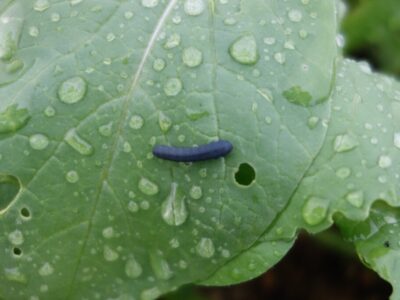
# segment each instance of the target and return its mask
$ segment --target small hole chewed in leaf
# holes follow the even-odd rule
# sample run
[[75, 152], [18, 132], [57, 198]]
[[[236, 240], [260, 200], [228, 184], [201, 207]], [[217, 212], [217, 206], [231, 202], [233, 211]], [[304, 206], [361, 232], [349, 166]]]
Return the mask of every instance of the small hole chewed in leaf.
[[22, 251], [21, 248], [16, 247], [14, 248], [13, 249], [13, 253], [14, 255], [19, 257], [20, 256], [22, 255]]
[[17, 178], [11, 175], [3, 174], [0, 173], [0, 214], [7, 209], [14, 199], [15, 197], [18, 193], [20, 189], [20, 184]]
[[237, 172], [235, 174], [235, 179], [237, 183], [244, 186], [248, 186], [252, 184], [256, 177], [256, 173], [254, 169], [250, 164], [246, 163], [242, 163], [239, 167]]
[[23, 207], [22, 209], [21, 207], [20, 213], [21, 217], [25, 219], [29, 219], [31, 217], [31, 213], [29, 209], [27, 207]]

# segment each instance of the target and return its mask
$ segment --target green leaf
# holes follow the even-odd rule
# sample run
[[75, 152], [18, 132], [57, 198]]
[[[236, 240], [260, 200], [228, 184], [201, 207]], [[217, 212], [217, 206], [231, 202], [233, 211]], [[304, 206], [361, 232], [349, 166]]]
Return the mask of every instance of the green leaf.
[[[66, 2], [15, 0], [1, 4], [0, 20], [9, 22], [0, 28], [2, 50], [11, 36], [15, 45], [0, 67], [0, 125], [12, 106], [19, 112], [27, 112], [24, 125], [0, 134], [0, 173], [16, 179], [21, 189], [18, 194], [7, 193], [7, 208], [0, 213], [0, 222], [4, 233], [0, 238], [3, 253], [0, 262], [0, 296], [5, 298], [76, 299], [94, 298], [125, 299], [152, 299], [183, 284], [207, 278], [230, 260], [253, 245], [285, 205], [322, 145], [326, 130], [325, 126], [309, 126], [307, 119], [329, 120], [329, 103], [325, 102], [332, 86], [336, 48], [334, 40], [336, 26], [335, 3], [330, 1], [290, 1], [266, 0], [220, 2], [211, 0], [161, 1], [154, 0], [128, 1], [71, 0]], [[234, 145], [234, 152], [225, 159], [186, 165], [155, 159], [150, 152], [156, 143], [188, 147], [217, 139], [229, 139]], [[286, 101], [283, 93], [293, 87], [299, 87], [313, 97], [306, 107]], [[241, 169], [253, 170], [254, 181], [242, 181]], [[5, 68], [17, 60], [20, 68]], [[251, 42], [247, 46], [242, 43], [244, 37]]]

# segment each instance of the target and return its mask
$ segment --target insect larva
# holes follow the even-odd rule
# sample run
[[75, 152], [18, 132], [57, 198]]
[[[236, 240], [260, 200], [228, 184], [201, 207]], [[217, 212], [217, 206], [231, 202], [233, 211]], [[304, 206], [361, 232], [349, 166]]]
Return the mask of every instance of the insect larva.
[[193, 147], [176, 147], [161, 145], [157, 145], [153, 148], [153, 152], [154, 156], [162, 159], [180, 162], [192, 162], [201, 161], [220, 158], [225, 156], [230, 153], [233, 148], [232, 144], [230, 142], [223, 140], [219, 140], [211, 143]]

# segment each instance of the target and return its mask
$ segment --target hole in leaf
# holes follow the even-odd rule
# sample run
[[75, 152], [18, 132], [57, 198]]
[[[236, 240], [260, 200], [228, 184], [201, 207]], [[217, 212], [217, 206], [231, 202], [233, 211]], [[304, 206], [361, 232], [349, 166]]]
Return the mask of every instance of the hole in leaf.
[[15, 177], [11, 175], [4, 174], [0, 174], [0, 213], [4, 210], [8, 209], [7, 208], [12, 202], [18, 193], [20, 189], [20, 185], [19, 180]]
[[16, 247], [14, 248], [13, 249], [13, 254], [16, 256], [21, 256], [22, 254], [22, 250], [20, 248]]
[[30, 210], [28, 208], [24, 207], [20, 210], [20, 215], [25, 219], [29, 219], [31, 215]]
[[236, 173], [235, 174], [235, 179], [237, 183], [244, 186], [248, 186], [252, 184], [256, 177], [256, 173], [254, 169], [250, 164], [246, 163], [241, 163], [243, 164], [240, 164], [238, 169]]

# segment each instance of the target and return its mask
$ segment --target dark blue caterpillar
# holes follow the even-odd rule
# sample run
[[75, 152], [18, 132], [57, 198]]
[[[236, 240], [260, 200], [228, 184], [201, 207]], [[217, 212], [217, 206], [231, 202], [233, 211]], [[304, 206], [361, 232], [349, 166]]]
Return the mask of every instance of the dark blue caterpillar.
[[234, 146], [229, 142], [224, 140], [219, 140], [211, 143], [193, 147], [176, 147], [161, 145], [157, 145], [153, 148], [153, 152], [154, 156], [162, 159], [180, 162], [194, 162], [207, 160], [220, 158], [225, 156], [231, 152]]

